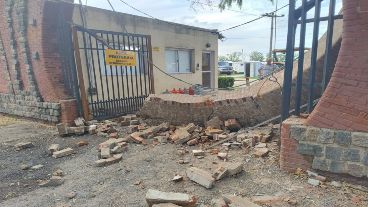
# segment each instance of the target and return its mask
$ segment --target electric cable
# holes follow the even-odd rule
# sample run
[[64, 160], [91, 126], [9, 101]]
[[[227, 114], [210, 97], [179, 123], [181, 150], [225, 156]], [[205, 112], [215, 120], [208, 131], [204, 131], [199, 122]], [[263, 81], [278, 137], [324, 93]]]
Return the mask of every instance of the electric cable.
[[[195, 86], [195, 84], [190, 83], [174, 76], [166, 72], [156, 65], [149, 59], [147, 59], [148, 62], [154, 66], [154, 68], [155, 68], [162, 73], [170, 77], [179, 81], [187, 84], [191, 86]], [[125, 33], [129, 33], [125, 26], [126, 25], [120, 24], [121, 28]], [[115, 9], [111, 3], [110, 0], [107, 0], [111, 8], [115, 14], [117, 13]], [[133, 8], [135, 7], [130, 6], [130, 5], [123, 1], [120, 2], [122, 2], [129, 6], [129, 7]], [[157, 19], [153, 17], [149, 15], [152, 18]], [[134, 10], [141, 11], [137, 9], [136, 9]], [[105, 41], [104, 44], [107, 44]], [[127, 37], [131, 38], [130, 36]], [[130, 40], [134, 41], [133, 39]], [[147, 13], [146, 15], [148, 15]]]
[[[259, 17], [243, 23], [238, 25], [227, 28], [219, 31], [220, 32], [226, 31], [237, 28], [238, 27], [248, 24], [263, 18], [267, 16], [263, 15]], [[274, 11], [268, 13], [273, 13], [278, 11], [290, 5], [288, 4], [285, 5], [278, 9]]]

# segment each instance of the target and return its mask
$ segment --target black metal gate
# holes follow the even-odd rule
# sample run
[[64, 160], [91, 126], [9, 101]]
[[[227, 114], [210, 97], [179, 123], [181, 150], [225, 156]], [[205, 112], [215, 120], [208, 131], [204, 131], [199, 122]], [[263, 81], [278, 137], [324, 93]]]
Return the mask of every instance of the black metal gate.
[[[146, 35], [115, 32], [99, 30], [92, 30], [84, 28], [80, 26], [73, 26], [73, 38], [75, 54], [83, 113], [85, 118], [102, 119], [111, 118], [138, 111], [143, 104], [145, 98], [154, 91], [153, 83], [152, 62], [151, 41], [150, 36]], [[136, 64], [132, 66], [118, 66], [108, 65], [105, 60], [106, 49], [125, 51], [132, 51], [135, 57]]]
[[[334, 66], [332, 63], [332, 43], [334, 24], [335, 20], [344, 18], [342, 14], [335, 15], [336, 0], [329, 0], [329, 11], [328, 16], [321, 17], [321, 3], [325, 0], [302, 0], [300, 6], [296, 8], [296, 0], [289, 0], [289, 7], [288, 30], [286, 52], [286, 58], [284, 74], [282, 109], [282, 121], [289, 117], [291, 111], [294, 111], [294, 115], [299, 115], [302, 107], [302, 103], [303, 81], [303, 71], [306, 31], [306, 25], [309, 23], [313, 23], [313, 32], [311, 54], [311, 64], [309, 72], [307, 92], [306, 96], [307, 98], [307, 112], [309, 113], [313, 110], [314, 102], [316, 98], [315, 89], [320, 86], [320, 92], [324, 91], [330, 79]], [[326, 40], [326, 44], [323, 67], [321, 72], [323, 77], [320, 84], [316, 83], [317, 63], [318, 43], [320, 22], [328, 20]], [[297, 34], [297, 30], [298, 24], [300, 27], [300, 38], [298, 52], [298, 64], [295, 90], [292, 90], [292, 77], [294, 62], [294, 58], [295, 38]], [[314, 8], [314, 18], [307, 19], [307, 12]], [[294, 97], [295, 108], [291, 110], [291, 98]], [[291, 93], [295, 91], [295, 95]]]

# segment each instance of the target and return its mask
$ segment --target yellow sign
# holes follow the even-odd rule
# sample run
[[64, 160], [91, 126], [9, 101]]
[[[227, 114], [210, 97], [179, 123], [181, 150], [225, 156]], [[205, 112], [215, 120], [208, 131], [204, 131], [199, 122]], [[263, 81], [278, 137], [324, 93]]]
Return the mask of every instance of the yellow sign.
[[106, 49], [105, 52], [105, 61], [107, 65], [118, 66], [136, 66], [136, 52], [128, 51], [116, 50], [110, 49]]

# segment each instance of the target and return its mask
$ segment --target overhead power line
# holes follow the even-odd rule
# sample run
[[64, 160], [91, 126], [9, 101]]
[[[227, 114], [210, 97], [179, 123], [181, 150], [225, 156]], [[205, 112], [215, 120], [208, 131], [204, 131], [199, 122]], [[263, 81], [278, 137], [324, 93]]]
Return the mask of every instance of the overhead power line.
[[[259, 17], [251, 20], [235, 26], [230, 27], [226, 29], [220, 30], [219, 32], [227, 31], [233, 29], [234, 29], [241, 26], [251, 23], [258, 20], [267, 17], [264, 15], [262, 15]], [[290, 5], [288, 4], [287, 4], [282, 7], [274, 11], [266, 13], [267, 14], [276, 12]]]
[[133, 6], [122, 0], [118, 0], [121, 2], [134, 10], [143, 14], [154, 19], [158, 19], [149, 14], [145, 12], [140, 10]]

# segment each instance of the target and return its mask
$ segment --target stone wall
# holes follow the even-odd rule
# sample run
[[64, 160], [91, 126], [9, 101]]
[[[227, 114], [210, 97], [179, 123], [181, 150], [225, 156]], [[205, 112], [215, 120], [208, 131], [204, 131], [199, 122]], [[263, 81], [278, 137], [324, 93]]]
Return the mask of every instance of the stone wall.
[[4, 113], [9, 114], [25, 117], [39, 119], [44, 121], [53, 122], [59, 122], [60, 114], [60, 103], [43, 102], [39, 102], [34, 96], [18, 95], [4, 94], [0, 94], [0, 113]]
[[[292, 171], [299, 167], [306, 169], [311, 167], [314, 169], [336, 173], [348, 174], [357, 177], [368, 177], [368, 133], [356, 132], [323, 128], [319, 128], [303, 125], [304, 120], [291, 119], [282, 124], [288, 126], [283, 128], [282, 137], [282, 146], [280, 164], [283, 169], [290, 171]], [[289, 142], [293, 142], [296, 146], [290, 146]], [[297, 162], [294, 161], [298, 158]]]

